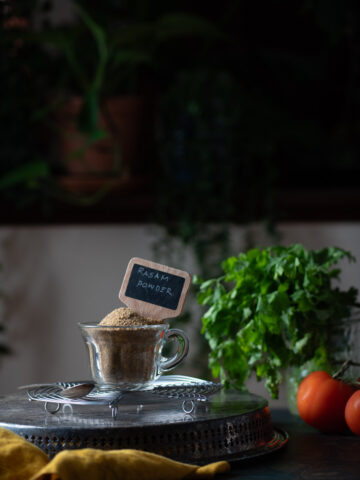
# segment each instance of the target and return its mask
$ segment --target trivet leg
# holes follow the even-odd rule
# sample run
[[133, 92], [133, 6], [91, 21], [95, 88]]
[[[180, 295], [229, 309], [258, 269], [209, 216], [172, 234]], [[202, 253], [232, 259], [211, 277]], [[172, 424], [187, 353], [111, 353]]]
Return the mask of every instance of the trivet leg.
[[55, 410], [50, 410], [48, 405], [49, 403], [50, 402], [45, 402], [44, 408], [46, 412], [52, 414], [56, 414], [60, 409], [60, 405], [59, 403], [53, 404], [56, 405], [54, 409]]
[[68, 409], [70, 414], [74, 413], [73, 412], [73, 408], [71, 404], [63, 404], [62, 408], [62, 412], [65, 413], [66, 413], [66, 409]]
[[192, 413], [195, 407], [195, 404], [193, 400], [192, 400], [187, 399], [183, 401], [182, 406], [183, 412], [187, 414]]

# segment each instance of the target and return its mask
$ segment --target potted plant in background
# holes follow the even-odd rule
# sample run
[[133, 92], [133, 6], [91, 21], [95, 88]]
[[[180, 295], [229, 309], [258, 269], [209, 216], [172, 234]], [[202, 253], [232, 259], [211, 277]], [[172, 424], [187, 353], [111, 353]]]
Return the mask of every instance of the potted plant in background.
[[[140, 170], [139, 159], [140, 144], [146, 144], [144, 127], [145, 107], [144, 98], [139, 95], [120, 96], [115, 93], [123, 88], [123, 80], [126, 75], [122, 69], [120, 56], [114, 52], [116, 42], [100, 24], [96, 22], [82, 6], [74, 3], [80, 21], [69, 27], [59, 28], [44, 33], [43, 41], [55, 47], [60, 56], [56, 60], [57, 66], [65, 72], [57, 86], [56, 106], [54, 113], [56, 129], [58, 133], [57, 140], [59, 159], [66, 175], [63, 180], [65, 185], [81, 182], [86, 189], [93, 184], [98, 185], [103, 179], [107, 180], [114, 174], [127, 180]], [[127, 61], [134, 64], [146, 61], [135, 56]], [[86, 42], [93, 46], [90, 53], [86, 53]]]
[[96, 6], [90, 12], [80, 3], [74, 3], [74, 8], [79, 20], [70, 25], [53, 27], [33, 34], [35, 39], [53, 48], [51, 59], [57, 79], [52, 106], [46, 109], [51, 111], [59, 142], [56, 149], [62, 169], [66, 172], [65, 184], [69, 185], [69, 173], [86, 182], [113, 181], [114, 176], [123, 181], [140, 178], [149, 171], [153, 154], [154, 97], [150, 79], [153, 71], [156, 67], [156, 57], [159, 47], [170, 40], [205, 36], [210, 37], [220, 36], [218, 30], [207, 20], [188, 14], [164, 14], [151, 21], [143, 21], [139, 18], [132, 22], [110, 25], [101, 24], [96, 15]]
[[[265, 379], [265, 386], [273, 398], [277, 398], [284, 371], [290, 367], [298, 368], [303, 375], [314, 369], [331, 370], [346, 346], [346, 331], [342, 327], [351, 316], [353, 308], [357, 307], [357, 290], [353, 287], [344, 291], [332, 285], [333, 280], [339, 279], [340, 269], [333, 266], [343, 259], [354, 260], [351, 254], [339, 248], [329, 247], [317, 251], [307, 250], [300, 243], [287, 247], [281, 246], [250, 250], [225, 260], [222, 265], [224, 273], [220, 277], [208, 280], [194, 279], [199, 288], [198, 303], [209, 307], [202, 319], [203, 324], [202, 331], [209, 344], [211, 350], [209, 362], [213, 376], [219, 377], [225, 385], [243, 389], [246, 381], [253, 372], [259, 381]], [[302, 379], [297, 374], [297, 383]]]

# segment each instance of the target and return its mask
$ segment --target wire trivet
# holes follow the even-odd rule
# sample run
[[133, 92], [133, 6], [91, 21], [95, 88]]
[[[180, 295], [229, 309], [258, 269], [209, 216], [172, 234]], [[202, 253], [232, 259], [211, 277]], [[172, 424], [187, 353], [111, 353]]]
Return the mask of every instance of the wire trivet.
[[[30, 401], [39, 401], [45, 403], [44, 410], [55, 415], [60, 409], [60, 405], [63, 405], [63, 409], [72, 405], [106, 405], [111, 409], [112, 417], [115, 419], [120, 405], [137, 405], [137, 412], [140, 412], [143, 406], [150, 403], [159, 403], [170, 400], [183, 400], [182, 405], [183, 412], [187, 414], [193, 412], [197, 405], [197, 402], [206, 402], [211, 395], [217, 392], [222, 388], [221, 384], [190, 377], [179, 375], [169, 375], [160, 378], [151, 385], [142, 390], [132, 391], [103, 391], [94, 387], [94, 389], [86, 395], [76, 398], [69, 398], [63, 395], [64, 390], [71, 387], [80, 386], [86, 382], [57, 382], [52, 384], [38, 385], [27, 389], [27, 394]], [[53, 404], [52, 408], [48, 404]]]

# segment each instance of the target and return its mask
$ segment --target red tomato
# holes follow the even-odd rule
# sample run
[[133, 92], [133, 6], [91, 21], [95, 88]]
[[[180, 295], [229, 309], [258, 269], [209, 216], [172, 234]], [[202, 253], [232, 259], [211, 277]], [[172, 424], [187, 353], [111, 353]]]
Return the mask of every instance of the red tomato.
[[357, 390], [350, 398], [346, 404], [345, 413], [345, 419], [347, 424], [351, 431], [357, 435], [360, 435], [360, 390]]
[[346, 404], [351, 395], [354, 393], [355, 389], [349, 385], [339, 380], [334, 379], [326, 371], [316, 371], [309, 374], [300, 384], [297, 394], [297, 405], [300, 416], [305, 422], [323, 432], [340, 432], [346, 430], [346, 424], [344, 412]]

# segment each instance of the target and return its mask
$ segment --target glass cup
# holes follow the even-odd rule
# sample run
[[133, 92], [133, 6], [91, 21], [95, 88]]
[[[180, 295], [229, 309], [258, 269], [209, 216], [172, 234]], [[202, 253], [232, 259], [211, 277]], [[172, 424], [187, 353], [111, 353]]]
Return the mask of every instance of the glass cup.
[[[178, 329], [169, 329], [169, 324], [164, 324], [133, 326], [104, 326], [94, 323], [79, 323], [80, 330], [88, 349], [91, 374], [97, 388], [103, 391], [111, 391], [115, 390], [122, 391], [143, 389], [151, 385], [160, 375], [173, 369], [187, 356], [189, 348], [189, 340], [185, 333]], [[163, 357], [162, 352], [164, 345], [169, 341], [175, 341], [177, 345], [177, 352], [169, 358]]]

